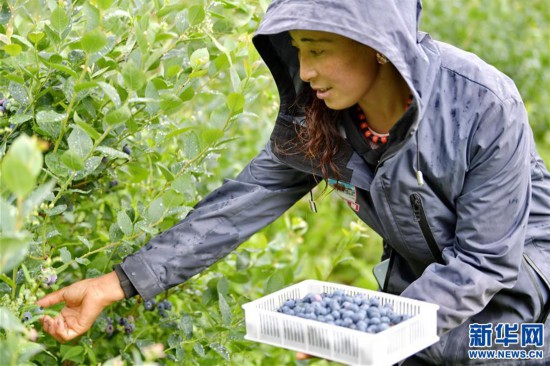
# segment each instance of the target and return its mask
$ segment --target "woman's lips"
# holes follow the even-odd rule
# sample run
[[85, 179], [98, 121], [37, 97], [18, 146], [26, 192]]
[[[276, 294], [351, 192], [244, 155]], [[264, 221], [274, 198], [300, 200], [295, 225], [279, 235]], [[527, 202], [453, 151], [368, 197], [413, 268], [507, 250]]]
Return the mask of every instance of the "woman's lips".
[[326, 99], [328, 96], [331, 89], [332, 88], [317, 88], [316, 90], [315, 88], [317, 98], [320, 99]]

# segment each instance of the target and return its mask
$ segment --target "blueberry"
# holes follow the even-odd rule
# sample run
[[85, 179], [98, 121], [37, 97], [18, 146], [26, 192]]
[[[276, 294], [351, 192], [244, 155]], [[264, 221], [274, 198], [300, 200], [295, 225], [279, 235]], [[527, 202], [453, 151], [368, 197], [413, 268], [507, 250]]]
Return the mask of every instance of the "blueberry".
[[390, 325], [387, 323], [381, 323], [379, 326], [379, 331], [383, 331], [384, 330], [389, 329]]
[[152, 311], [155, 307], [156, 303], [154, 299], [143, 302], [145, 303], [144, 304], [144, 308], [149, 311]]
[[57, 275], [55, 274], [50, 274], [46, 279], [45, 283], [49, 286], [54, 285], [57, 280]]
[[371, 306], [367, 311], [367, 314], [368, 318], [372, 318], [379, 317], [380, 315], [379, 309], [376, 307]]
[[22, 317], [22, 321], [26, 323], [27, 322], [28, 322], [32, 319], [32, 315], [29, 311], [25, 311], [27, 312], [24, 312]]
[[379, 332], [379, 327], [376, 325], [369, 325], [366, 330], [367, 333], [375, 333]]
[[132, 152], [130, 148], [126, 143], [123, 147], [122, 151], [127, 154], [130, 155], [131, 155], [131, 151]]
[[287, 307], [292, 309], [293, 308], [296, 306], [296, 301], [291, 299], [287, 300], [284, 304], [284, 306], [288, 306]]
[[157, 310], [160, 311], [164, 311], [165, 309], [165, 305], [163, 301], [162, 301], [158, 303], [157, 306]]
[[118, 324], [121, 325], [127, 325], [128, 323], [127, 319], [123, 317], [119, 317], [121, 318], [118, 318]]
[[114, 333], [114, 327], [112, 323], [108, 323], [105, 328], [105, 333], [110, 336], [111, 335]]
[[369, 326], [372, 325], [379, 325], [381, 322], [380, 318], [376, 318], [378, 317], [369, 319]]
[[164, 308], [158, 308], [158, 314], [162, 317], [164, 318], [168, 316]]
[[118, 180], [113, 180], [109, 182], [109, 186], [112, 187], [114, 187], [118, 185], [119, 184]]
[[126, 334], [132, 334], [135, 329], [135, 324], [133, 323], [129, 323], [124, 326], [124, 330]]
[[367, 329], [368, 325], [365, 321], [361, 320], [356, 323], [357, 329], [364, 332]]

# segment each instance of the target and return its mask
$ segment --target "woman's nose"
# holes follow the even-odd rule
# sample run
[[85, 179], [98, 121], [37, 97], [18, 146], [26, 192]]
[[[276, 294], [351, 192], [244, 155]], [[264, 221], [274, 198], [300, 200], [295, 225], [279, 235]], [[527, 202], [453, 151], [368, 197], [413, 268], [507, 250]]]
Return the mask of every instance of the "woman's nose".
[[300, 78], [305, 82], [310, 82], [313, 78], [317, 76], [317, 73], [315, 69], [304, 57], [300, 57]]

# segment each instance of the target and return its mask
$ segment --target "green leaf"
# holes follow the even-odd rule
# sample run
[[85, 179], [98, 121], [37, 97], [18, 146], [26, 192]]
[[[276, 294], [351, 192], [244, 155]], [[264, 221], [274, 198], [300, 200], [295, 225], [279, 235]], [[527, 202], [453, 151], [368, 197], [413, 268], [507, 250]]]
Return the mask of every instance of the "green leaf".
[[68, 263], [72, 260], [72, 256], [70, 252], [66, 247], [63, 247], [59, 249], [59, 253], [63, 262], [64, 263]]
[[190, 84], [183, 89], [183, 91], [177, 96], [184, 102], [190, 100], [194, 97], [195, 93], [195, 91], [192, 85]]
[[226, 325], [230, 325], [231, 323], [231, 309], [226, 300], [224, 295], [220, 294], [219, 297], [218, 302], [219, 308], [222, 318], [223, 323]]
[[206, 147], [207, 146], [214, 145], [217, 141], [223, 137], [224, 133], [222, 130], [218, 129], [209, 128], [202, 131], [201, 136], [201, 140], [204, 141]]
[[163, 203], [161, 198], [159, 198], [151, 202], [151, 203], [147, 211], [147, 215], [146, 216], [147, 220], [151, 223], [155, 223], [159, 221], [163, 216], [164, 214], [164, 210]]
[[162, 201], [165, 208], [168, 209], [179, 206], [183, 204], [185, 200], [183, 196], [174, 190], [170, 189], [161, 196], [162, 197]]
[[229, 292], [229, 284], [226, 277], [224, 276], [222, 276], [219, 280], [217, 284], [217, 289], [218, 293], [222, 295], [227, 296]]
[[11, 311], [4, 307], [0, 307], [0, 328], [9, 331], [13, 331], [22, 332], [26, 329], [21, 322]]
[[9, 123], [12, 124], [18, 125], [28, 121], [29, 119], [30, 121], [33, 117], [32, 115], [28, 114], [15, 114], [9, 118]]
[[62, 8], [58, 6], [51, 14], [50, 19], [50, 25], [53, 30], [60, 34], [63, 33], [69, 24], [69, 18], [66, 13], [66, 11]]
[[228, 350], [222, 345], [218, 343], [212, 343], [208, 346], [212, 349], [225, 359], [226, 361], [230, 361], [230, 355]]
[[232, 93], [228, 95], [226, 105], [227, 103], [227, 106], [230, 111], [230, 115], [234, 115], [242, 112], [245, 104], [245, 99], [243, 95], [239, 93]]
[[107, 146], [99, 146], [94, 150], [100, 152], [105, 156], [114, 159], [129, 159], [130, 157], [129, 155], [123, 152]]
[[3, 235], [15, 233], [16, 229], [17, 216], [18, 212], [17, 208], [12, 205], [6, 201], [3, 197], [0, 197], [0, 214], [1, 212], [0, 228]]
[[103, 82], [96, 83], [100, 86], [103, 91], [109, 98], [113, 103], [116, 108], [120, 108], [122, 104], [121, 101], [120, 96], [116, 89], [111, 85], [107, 83]]
[[180, 110], [183, 105], [183, 101], [177, 96], [172, 94], [162, 94], [160, 97], [160, 109], [164, 111], [166, 115], [170, 115]]
[[204, 66], [208, 63], [209, 59], [209, 52], [207, 48], [201, 48], [196, 50], [195, 50], [190, 57], [190, 66], [194, 69], [202, 68]]
[[238, 271], [244, 271], [249, 267], [251, 259], [250, 254], [248, 251], [244, 250], [237, 252], [236, 265], [237, 272]]
[[181, 317], [177, 325], [179, 330], [183, 331], [186, 338], [190, 340], [193, 335], [193, 319], [190, 314], [184, 313]]
[[50, 216], [53, 216], [58, 215], [66, 211], [67, 207], [67, 205], [63, 204], [59, 205], [58, 205], [50, 209], [45, 210], [45, 213]]
[[135, 91], [139, 90], [145, 85], [147, 81], [145, 73], [132, 61], [128, 61], [124, 67], [122, 71], [122, 75], [125, 83], [128, 88]]
[[77, 77], [77, 73], [71, 68], [62, 64], [53, 62], [45, 62], [45, 64], [55, 69], [63, 72], [75, 78]]
[[105, 117], [105, 122], [110, 125], [116, 125], [121, 123], [125, 123], [127, 121], [131, 118], [131, 113], [130, 109], [126, 106], [123, 106], [123, 107], [116, 109], [111, 110]]
[[73, 118], [74, 122], [88, 134], [92, 139], [96, 140], [101, 137], [101, 134], [98, 132], [90, 125], [81, 119], [75, 111]]
[[45, 33], [41, 31], [31, 31], [33, 32], [29, 32], [27, 36], [30, 41], [36, 45], [45, 37]]
[[196, 341], [193, 347], [193, 350], [201, 357], [205, 357], [206, 353], [204, 348], [201, 343], [197, 342]]
[[43, 157], [37, 145], [36, 140], [29, 137], [24, 134], [18, 137], [13, 143], [2, 161], [0, 182], [12, 192], [19, 197], [23, 197], [32, 191], [36, 184], [36, 180], [41, 170], [43, 163]]
[[68, 138], [69, 151], [73, 151], [82, 159], [86, 158], [91, 152], [93, 148], [93, 141], [83, 129], [78, 126], [74, 126], [72, 131]]
[[84, 163], [78, 152], [71, 150], [67, 150], [62, 154], [61, 158], [61, 162], [64, 164], [69, 168], [74, 171], [78, 171], [85, 168]]
[[4, 51], [10, 55], [10, 56], [15, 57], [19, 55], [22, 51], [22, 47], [20, 45], [16, 44], [7, 44], [5, 45], [4, 46]]
[[46, 165], [50, 173], [56, 176], [61, 177], [65, 177], [69, 175], [69, 170], [61, 161], [61, 154], [59, 151], [55, 152], [52, 151], [46, 155], [45, 160]]
[[77, 172], [77, 173], [74, 178], [75, 181], [80, 180], [87, 176], [91, 174], [98, 168], [101, 163], [102, 159], [98, 156], [93, 156], [89, 158], [84, 162], [84, 169]]
[[111, 6], [113, 2], [113, 0], [97, 0], [98, 7], [103, 10], [109, 9]]
[[285, 287], [285, 282], [284, 275], [281, 270], [277, 270], [268, 278], [265, 289], [265, 292], [269, 294], [281, 289]]
[[66, 346], [62, 345], [61, 347], [62, 361], [67, 360], [69, 360], [77, 362], [81, 362], [83, 359], [84, 351], [84, 347], [80, 346]]
[[[25, 217], [31, 213], [35, 209], [51, 195], [53, 189], [55, 185], [55, 180], [50, 180], [50, 181], [40, 186], [31, 193], [23, 203], [22, 210], [22, 216]], [[2, 222], [4, 219], [2, 217]]]
[[117, 214], [117, 223], [122, 231], [126, 236], [130, 236], [133, 232], [133, 225], [131, 220], [127, 214], [124, 210], [120, 210]]
[[188, 18], [190, 26], [194, 26], [200, 24], [205, 18], [205, 12], [203, 6], [199, 5], [196, 5], [189, 8]]
[[36, 115], [36, 121], [39, 127], [49, 136], [54, 138], [58, 137], [61, 131], [62, 126], [62, 122], [66, 119], [66, 113], [58, 113], [52, 110], [45, 110], [39, 111]]
[[78, 235], [77, 234], [77, 238], [89, 249], [87, 250], [91, 250], [92, 246], [92, 245], [88, 239], [82, 236]]
[[85, 34], [81, 39], [81, 48], [85, 51], [89, 53], [93, 53], [98, 51], [102, 49], [107, 43], [107, 38], [103, 32], [100, 29], [96, 28], [91, 31]]
[[28, 249], [30, 245], [31, 239], [27, 232], [18, 232], [9, 236], [4, 233], [0, 237], [0, 272], [7, 273], [19, 264], [24, 259], [27, 254]]

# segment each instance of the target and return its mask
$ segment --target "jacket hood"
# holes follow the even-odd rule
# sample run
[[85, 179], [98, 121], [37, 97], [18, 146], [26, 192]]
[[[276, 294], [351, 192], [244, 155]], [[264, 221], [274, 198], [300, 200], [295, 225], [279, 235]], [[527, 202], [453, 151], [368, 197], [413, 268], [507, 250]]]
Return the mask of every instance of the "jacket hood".
[[414, 96], [418, 109], [417, 120], [422, 116], [424, 107], [427, 103], [427, 99], [435, 77], [434, 65], [437, 61], [437, 52], [432, 42], [422, 42], [430, 38], [424, 33], [417, 32], [422, 6], [421, 0], [274, 0], [268, 8], [253, 39], [256, 48], [273, 75], [281, 97], [281, 112], [286, 114], [304, 84], [299, 77], [299, 68], [297, 50], [291, 46], [288, 30], [309, 30], [331, 32], [354, 40], [370, 47], [385, 55], [406, 80]]

